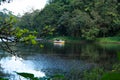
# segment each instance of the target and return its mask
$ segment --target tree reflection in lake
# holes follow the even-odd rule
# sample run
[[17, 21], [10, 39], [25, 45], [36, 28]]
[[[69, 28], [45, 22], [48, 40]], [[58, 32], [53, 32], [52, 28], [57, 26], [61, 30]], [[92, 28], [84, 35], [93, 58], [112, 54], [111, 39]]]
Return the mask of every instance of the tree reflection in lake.
[[[44, 45], [43, 49], [42, 47], [41, 49], [38, 44], [38, 46], [31, 45], [29, 47], [28, 45], [22, 46], [18, 48], [20, 52], [21, 53], [18, 53], [19, 56], [20, 54], [24, 61], [25, 62], [29, 61], [33, 63], [34, 65], [35, 70], [42, 70], [46, 75], [50, 75], [58, 73], [66, 74], [65, 75], [70, 77], [71, 76], [75, 79], [73, 80], [77, 80], [82, 76], [77, 76], [85, 70], [86, 70], [96, 67], [94, 66], [102, 67], [109, 70], [111, 69], [113, 64], [114, 64], [118, 61], [116, 57], [118, 50], [120, 53], [120, 45], [117, 45], [117, 48], [113, 48], [116, 46], [114, 46], [109, 49], [110, 46], [106, 47], [103, 44], [102, 46], [98, 44], [84, 43], [65, 43], [65, 45], [60, 47], [61, 46], [56, 46], [52, 43], [40, 43]], [[24, 63], [27, 64], [29, 65], [29, 63]]]

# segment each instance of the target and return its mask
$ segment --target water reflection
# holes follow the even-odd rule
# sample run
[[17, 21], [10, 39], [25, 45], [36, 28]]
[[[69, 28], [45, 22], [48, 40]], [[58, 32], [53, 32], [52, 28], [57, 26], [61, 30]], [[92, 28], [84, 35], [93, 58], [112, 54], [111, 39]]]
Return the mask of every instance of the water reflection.
[[54, 46], [58, 47], [62, 47], [66, 44], [62, 43], [54, 43]]
[[0, 63], [3, 73], [6, 73], [11, 75], [10, 79], [12, 80], [11, 76], [12, 77], [14, 75], [15, 80], [19, 80], [19, 76], [14, 72], [21, 72], [30, 73], [34, 74], [35, 77], [42, 77], [46, 75], [43, 73], [43, 72], [35, 70], [34, 65], [35, 64], [28, 60], [23, 60], [22, 58], [14, 56], [10, 56], [12, 57], [5, 57], [0, 60]]
[[[54, 74], [58, 72], [59, 73], [65, 73], [68, 77], [68, 75], [72, 77], [76, 76], [76, 79], [74, 78], [73, 80], [78, 80], [79, 74], [79, 72], [81, 72], [84, 70], [90, 69], [95, 67], [96, 66], [102, 67], [106, 69], [111, 69], [112, 65], [116, 63], [117, 61], [116, 53], [119, 52], [120, 52], [120, 45], [106, 45], [108, 44], [102, 45], [97, 44], [79, 43], [65, 43], [64, 45], [60, 45], [51, 43], [41, 43], [45, 46], [42, 48], [40, 48], [38, 44], [38, 46], [25, 45], [18, 48], [20, 52], [20, 53], [17, 54], [20, 55], [24, 58], [19, 58], [18, 57], [16, 61], [14, 57], [5, 57], [1, 59], [0, 63], [2, 64], [1, 67], [4, 68], [4, 72], [9, 72], [10, 69], [10, 72], [17, 71], [21, 72], [23, 71], [27, 72], [41, 75], [41, 72], [42, 74], [42, 75], [46, 75], [43, 73], [41, 71], [41, 70], [45, 72], [46, 74]], [[72, 75], [70, 74], [72, 71]], [[9, 67], [6, 66], [10, 65], [9, 66]], [[37, 71], [38, 70], [40, 71]]]
[[[73, 60], [71, 59], [76, 60], [80, 60], [85, 61], [89, 63], [93, 63], [103, 66], [107, 67], [105, 68], [110, 67], [107, 65], [111, 65], [110, 66], [116, 62], [117, 61], [116, 54], [118, 52], [120, 52], [120, 45], [116, 45], [116, 44], [113, 46], [105, 44], [101, 46], [100, 44], [83, 43], [65, 43], [64, 47], [56, 46], [52, 43], [43, 43], [44, 47], [43, 48], [39, 48], [39, 45], [38, 47], [32, 46], [34, 47], [30, 46], [31, 47], [27, 48], [29, 46], [26, 46], [19, 49], [21, 49], [20, 52], [21, 50], [21, 55], [26, 56], [23, 58], [30, 56], [31, 54], [33, 58], [33, 55], [42, 54], [40, 55], [45, 54], [47, 55], [45, 56], [49, 55], [47, 56], [51, 55], [55, 55], [52, 57], [56, 58], [55, 62], [57, 60], [56, 56], [60, 57], [62, 59]], [[44, 57], [43, 55], [42, 57]], [[48, 60], [47, 58], [46, 60]]]

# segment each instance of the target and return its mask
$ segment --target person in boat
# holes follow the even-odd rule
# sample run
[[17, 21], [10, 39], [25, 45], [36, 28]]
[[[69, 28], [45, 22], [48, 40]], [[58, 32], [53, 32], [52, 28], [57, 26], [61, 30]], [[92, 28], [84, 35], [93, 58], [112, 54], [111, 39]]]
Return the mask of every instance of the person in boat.
[[64, 41], [61, 39], [55, 39], [55, 41]]

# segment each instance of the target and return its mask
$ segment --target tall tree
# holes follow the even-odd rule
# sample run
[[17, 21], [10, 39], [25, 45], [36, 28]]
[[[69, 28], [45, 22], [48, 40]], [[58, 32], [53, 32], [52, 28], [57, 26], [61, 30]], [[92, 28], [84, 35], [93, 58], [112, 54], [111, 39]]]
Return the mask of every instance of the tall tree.
[[[28, 28], [31, 28], [31, 24], [32, 25], [33, 29], [35, 28], [38, 32], [39, 35], [43, 34], [45, 31], [46, 30], [45, 27], [48, 26], [52, 29], [54, 28], [54, 34], [52, 35], [66, 36], [81, 37], [87, 39], [95, 39], [96, 37], [100, 37], [113, 36], [118, 35], [120, 31], [120, 12], [119, 8], [120, 6], [120, 2], [117, 0], [50, 0], [47, 2], [49, 2], [45, 7], [45, 8], [40, 11], [37, 12], [33, 11], [33, 13], [27, 14], [24, 15], [21, 19], [25, 20], [26, 19], [26, 22], [30, 22], [30, 24], [21, 22], [22, 23], [21, 27], [25, 25], [26, 26], [28, 26]], [[29, 19], [27, 19], [28, 15], [29, 17]], [[46, 31], [50, 31], [52, 30], [48, 30]], [[33, 26], [37, 26], [35, 27], [33, 27]], [[34, 17], [33, 15], [34, 13]]]

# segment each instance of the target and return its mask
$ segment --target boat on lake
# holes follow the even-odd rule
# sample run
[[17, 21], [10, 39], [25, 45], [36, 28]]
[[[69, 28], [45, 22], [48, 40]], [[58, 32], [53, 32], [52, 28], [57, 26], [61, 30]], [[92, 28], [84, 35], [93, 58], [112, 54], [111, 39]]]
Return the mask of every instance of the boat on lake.
[[59, 40], [54, 40], [54, 43], [64, 44], [65, 42], [66, 41], [62, 40], [57, 39]]

